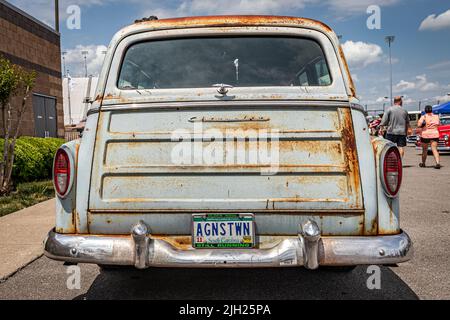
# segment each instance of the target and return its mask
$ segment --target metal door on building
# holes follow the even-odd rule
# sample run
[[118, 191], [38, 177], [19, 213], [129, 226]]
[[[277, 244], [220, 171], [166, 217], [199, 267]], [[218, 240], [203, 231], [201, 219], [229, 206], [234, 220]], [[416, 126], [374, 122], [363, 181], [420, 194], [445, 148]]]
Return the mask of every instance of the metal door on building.
[[33, 94], [33, 106], [35, 118], [35, 135], [38, 137], [57, 137], [57, 126], [56, 103], [56, 98], [37, 94]]

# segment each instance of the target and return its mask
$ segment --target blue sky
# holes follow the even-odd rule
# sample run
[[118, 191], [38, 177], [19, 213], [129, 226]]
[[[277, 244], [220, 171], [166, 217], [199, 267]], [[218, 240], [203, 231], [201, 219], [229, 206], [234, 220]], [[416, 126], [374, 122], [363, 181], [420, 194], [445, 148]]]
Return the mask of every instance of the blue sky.
[[[63, 50], [67, 52], [66, 58], [67, 66], [72, 76], [81, 75], [83, 71], [81, 51], [85, 49], [89, 51], [88, 62], [89, 72], [96, 74], [101, 67], [104, 51], [114, 33], [124, 26], [132, 23], [135, 19], [156, 14], [159, 18], [179, 16], [225, 14], [266, 14], [300, 16], [321, 20], [331, 26], [337, 34], [342, 35], [342, 42], [356, 85], [362, 104], [367, 104], [369, 109], [382, 109], [385, 96], [389, 96], [389, 76], [388, 49], [383, 37], [394, 34], [396, 38], [392, 48], [394, 95], [404, 95], [407, 109], [413, 110], [418, 109], [419, 100], [424, 105], [450, 100], [450, 53], [450, 1], [434, 0], [257, 0], [168, 0], [164, 1], [148, 0], [61, 0], [61, 29]], [[53, 25], [53, 0], [8, 0], [13, 4], [48, 24]], [[66, 9], [71, 5], [78, 5], [81, 9], [81, 30], [68, 30], [66, 24]], [[381, 9], [381, 30], [368, 30], [366, 22], [370, 15], [365, 12], [370, 5], [378, 5]]]

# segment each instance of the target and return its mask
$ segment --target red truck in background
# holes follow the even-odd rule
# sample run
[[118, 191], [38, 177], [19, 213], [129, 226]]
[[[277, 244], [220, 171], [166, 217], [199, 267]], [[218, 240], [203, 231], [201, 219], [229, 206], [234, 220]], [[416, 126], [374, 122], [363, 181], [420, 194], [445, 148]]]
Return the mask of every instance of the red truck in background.
[[[450, 116], [445, 116], [440, 118], [441, 124], [438, 128], [440, 136], [438, 144], [438, 151], [443, 153], [444, 152], [450, 152]], [[415, 133], [418, 137], [416, 144], [417, 149], [422, 149], [420, 136], [421, 138], [421, 133], [422, 129], [421, 128], [417, 128], [416, 130], [415, 128]], [[429, 151], [431, 151], [431, 146], [429, 146]]]

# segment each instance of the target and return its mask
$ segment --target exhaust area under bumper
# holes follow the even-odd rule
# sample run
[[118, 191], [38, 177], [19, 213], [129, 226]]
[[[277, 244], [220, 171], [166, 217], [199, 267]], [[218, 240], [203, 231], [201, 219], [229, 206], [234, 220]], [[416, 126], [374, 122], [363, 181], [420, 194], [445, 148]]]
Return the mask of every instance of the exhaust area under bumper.
[[259, 249], [195, 249], [191, 248], [184, 250], [175, 247], [164, 240], [153, 238], [148, 232], [149, 228], [145, 224], [140, 223], [133, 227], [130, 235], [118, 236], [57, 234], [54, 230], [50, 231], [44, 242], [44, 254], [51, 259], [75, 263], [88, 263], [108, 265], [129, 265], [141, 269], [152, 267], [213, 268], [231, 268], [288, 267], [303, 266], [309, 269], [316, 269], [320, 266], [340, 266], [393, 264], [407, 261], [411, 259], [413, 254], [413, 249], [410, 237], [404, 231], [397, 235], [357, 237], [322, 237], [316, 223], [311, 220], [300, 226], [299, 236], [287, 236], [271, 248]]

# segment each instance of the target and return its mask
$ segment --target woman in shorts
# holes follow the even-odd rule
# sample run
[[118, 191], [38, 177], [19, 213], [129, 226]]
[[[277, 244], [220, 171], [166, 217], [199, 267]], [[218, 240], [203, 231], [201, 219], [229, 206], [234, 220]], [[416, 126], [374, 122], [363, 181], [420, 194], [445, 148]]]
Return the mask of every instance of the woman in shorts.
[[422, 162], [418, 165], [421, 167], [425, 167], [428, 151], [429, 144], [431, 143], [431, 148], [436, 164], [434, 167], [436, 169], [441, 169], [439, 153], [437, 147], [439, 140], [439, 135], [438, 126], [440, 125], [440, 121], [439, 116], [432, 113], [432, 106], [425, 106], [425, 115], [421, 117], [418, 121], [418, 127], [423, 129], [421, 134], [422, 156]]

